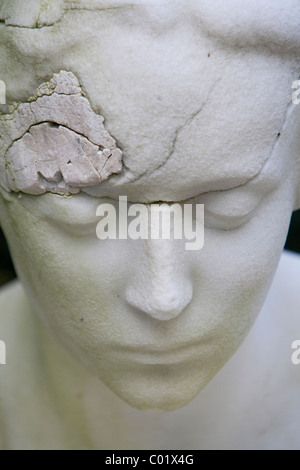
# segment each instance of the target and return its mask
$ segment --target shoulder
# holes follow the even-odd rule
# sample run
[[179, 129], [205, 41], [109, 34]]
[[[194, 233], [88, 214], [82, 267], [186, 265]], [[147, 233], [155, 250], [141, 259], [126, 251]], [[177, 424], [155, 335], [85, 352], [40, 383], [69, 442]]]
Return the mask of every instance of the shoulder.
[[6, 333], [7, 333], [10, 326], [15, 320], [16, 316], [20, 315], [20, 310], [23, 303], [23, 298], [24, 294], [23, 289], [19, 281], [16, 280], [0, 288], [0, 339], [4, 339], [1, 337]]
[[[36, 364], [37, 353], [35, 349], [35, 327], [34, 318], [23, 288], [19, 281], [14, 281], [0, 289], [0, 339], [2, 346], [2, 353], [0, 355], [0, 449], [9, 447], [8, 441], [12, 437], [6, 434], [10, 427], [7, 422], [18, 423], [23, 414], [24, 399], [26, 402], [26, 411], [30, 403], [30, 396], [34, 396], [34, 385], [36, 382], [36, 369], [32, 366]], [[17, 439], [19, 435], [16, 431], [12, 439]], [[3, 345], [5, 353], [5, 361], [3, 361]]]
[[283, 281], [285, 285], [288, 290], [296, 290], [300, 298], [299, 285], [300, 287], [300, 255], [292, 252], [284, 251], [280, 260], [280, 261], [275, 278], [275, 282], [277, 280]]
[[264, 308], [263, 312], [269, 313], [271, 322], [276, 324], [277, 327], [279, 322], [284, 330], [288, 334], [293, 332], [295, 335], [295, 328], [300, 332], [300, 255], [290, 252], [285, 251], [282, 256], [272, 285]]
[[0, 339], [3, 339], [2, 336], [7, 335], [11, 337], [18, 321], [24, 320], [24, 313], [28, 311], [28, 304], [26, 296], [23, 288], [21, 284], [17, 279], [1, 288], [0, 289]]
[[[293, 365], [292, 360], [293, 349], [292, 345], [295, 340], [300, 340], [300, 255], [285, 252], [282, 256], [265, 304], [248, 336], [240, 348], [203, 393], [209, 401], [214, 392], [219, 397], [219, 390], [235, 404], [224, 410], [220, 410], [221, 424], [225, 423], [222, 436], [222, 446], [226, 440], [223, 435], [228, 434], [229, 444], [232, 445], [231, 439], [236, 439], [236, 449], [290, 449], [299, 449], [300, 416], [299, 401], [300, 379], [300, 366]], [[231, 429], [230, 434], [225, 428], [229, 421]], [[241, 425], [241, 415], [247, 426]]]
[[10, 283], [4, 287], [0, 288], [0, 339], [4, 344], [5, 342], [7, 359], [10, 359], [10, 363], [14, 362], [14, 358], [19, 364], [21, 352], [28, 348], [31, 343], [30, 339], [35, 328], [36, 319], [26, 295], [23, 287], [20, 282], [17, 280]]
[[[9, 368], [7, 366], [8, 350], [10, 357], [14, 350], [15, 338], [14, 325], [16, 325], [16, 316], [21, 313], [18, 305], [21, 305], [21, 298], [23, 294], [23, 290], [20, 283], [18, 281], [14, 281], [0, 289], [0, 391], [1, 405], [5, 402], [6, 404], [6, 395], [7, 397], [6, 389], [9, 385], [12, 377]], [[5, 447], [3, 436], [4, 419], [3, 417], [5, 414], [1, 408], [0, 413], [0, 449], [4, 449]]]
[[300, 337], [300, 256], [294, 253], [288, 252], [284, 252], [281, 258], [267, 298], [253, 329], [249, 336], [249, 340], [257, 344], [262, 342], [270, 353], [270, 357], [276, 358], [279, 354], [278, 361], [279, 364], [283, 357], [286, 365], [290, 362], [291, 344]]
[[15, 280], [6, 285], [1, 287], [0, 290], [0, 321], [3, 316], [6, 312], [6, 310], [11, 310], [16, 300], [17, 299], [24, 295], [23, 287], [22, 287], [21, 283], [17, 280]]

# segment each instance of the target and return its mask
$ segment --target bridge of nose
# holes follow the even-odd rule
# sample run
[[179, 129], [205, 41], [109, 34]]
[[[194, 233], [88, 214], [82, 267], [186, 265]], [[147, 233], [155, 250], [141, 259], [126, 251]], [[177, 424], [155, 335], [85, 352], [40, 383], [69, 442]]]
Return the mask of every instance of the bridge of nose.
[[166, 321], [173, 319], [182, 313], [192, 300], [193, 294], [193, 288], [191, 279], [189, 275], [189, 257], [184, 257], [184, 240], [144, 240], [138, 254], [140, 261], [136, 263], [137, 269], [133, 276], [130, 280], [126, 290], [126, 299], [129, 304], [141, 312], [149, 315], [157, 320]]

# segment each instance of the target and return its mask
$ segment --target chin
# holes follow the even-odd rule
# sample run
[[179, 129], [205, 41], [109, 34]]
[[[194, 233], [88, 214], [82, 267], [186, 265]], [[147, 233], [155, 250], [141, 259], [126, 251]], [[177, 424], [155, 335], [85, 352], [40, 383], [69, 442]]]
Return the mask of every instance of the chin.
[[152, 366], [142, 371], [136, 370], [119, 371], [118, 374], [110, 374], [100, 378], [117, 396], [132, 407], [141, 411], [148, 410], [158, 410], [167, 412], [176, 410], [187, 405], [196, 397], [212, 378], [212, 374], [195, 373], [195, 369], [187, 366], [183, 373], [180, 368], [169, 366]]
[[175, 395], [171, 393], [166, 393], [165, 397], [157, 396], [151, 392], [144, 396], [139, 395], [138, 397], [128, 393], [123, 395], [119, 394], [119, 398], [120, 398], [129, 405], [134, 408], [140, 411], [155, 411], [172, 412], [184, 407], [190, 403], [195, 397], [181, 396]]

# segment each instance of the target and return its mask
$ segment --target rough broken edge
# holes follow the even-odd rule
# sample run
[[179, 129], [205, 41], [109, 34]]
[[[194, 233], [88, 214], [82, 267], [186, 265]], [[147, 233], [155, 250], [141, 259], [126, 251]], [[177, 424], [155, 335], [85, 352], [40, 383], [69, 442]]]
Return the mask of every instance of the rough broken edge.
[[[0, 115], [0, 186], [8, 192], [22, 192], [15, 188], [11, 188], [8, 182], [7, 173], [11, 169], [6, 158], [9, 148], [28, 133], [32, 127], [46, 122], [55, 123], [81, 135], [99, 147], [99, 151], [106, 157], [110, 164], [106, 166], [106, 175], [100, 175], [99, 183], [107, 179], [112, 175], [121, 173], [123, 168], [122, 159], [122, 151], [117, 147], [116, 142], [105, 129], [103, 124], [104, 118], [93, 111], [89, 102], [85, 97], [77, 79], [72, 72], [61, 71], [54, 75], [50, 81], [40, 85], [33, 96], [29, 98], [28, 102], [10, 105], [8, 113]], [[45, 187], [44, 191], [26, 192], [30, 194], [43, 194], [47, 192], [54, 192], [58, 194], [77, 194], [81, 189], [62, 184], [62, 191], [55, 191]], [[66, 103], [73, 108], [73, 113], [65, 113]], [[51, 108], [52, 104], [50, 100], [54, 97], [59, 105]], [[85, 186], [95, 186], [94, 182]], [[46, 112], [42, 111], [46, 108]]]

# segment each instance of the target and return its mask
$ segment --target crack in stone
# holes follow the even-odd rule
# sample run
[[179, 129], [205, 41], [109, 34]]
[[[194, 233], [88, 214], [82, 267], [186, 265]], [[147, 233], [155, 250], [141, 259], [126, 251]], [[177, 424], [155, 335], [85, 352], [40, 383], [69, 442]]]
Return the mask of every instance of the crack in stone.
[[60, 20], [54, 23], [49, 25], [35, 26], [22, 26], [6, 24], [5, 22], [0, 21], [0, 23], [4, 23], [3, 27], [4, 26], [7, 28], [21, 29], [23, 30], [25, 29], [34, 31], [35, 30], [40, 30], [53, 27], [60, 23], [62, 21], [63, 17]]
[[[282, 124], [279, 131], [276, 136], [270, 152], [268, 156], [263, 164], [262, 168], [253, 176], [244, 183], [239, 185], [235, 186], [222, 190], [219, 190], [216, 192], [224, 192], [232, 190], [242, 188], [254, 181], [264, 170], [266, 166], [270, 161], [271, 160], [276, 147], [278, 144], [280, 138], [285, 127], [285, 125], [289, 115], [289, 112], [293, 106], [292, 102], [287, 105], [287, 107], [282, 122]], [[206, 192], [201, 194], [200, 196], [211, 193], [211, 192], [215, 192], [217, 191], [208, 191]]]
[[[161, 169], [170, 159], [174, 154], [176, 150], [176, 146], [179, 138], [181, 134], [193, 121], [203, 110], [208, 103], [209, 99], [215, 88], [219, 80], [215, 80], [215, 81], [210, 88], [206, 98], [199, 109], [186, 119], [186, 121], [175, 130], [175, 135], [170, 147], [171, 147], [169, 152], [167, 156], [164, 161], [151, 171], [147, 170], [143, 173], [135, 177], [137, 178], [128, 182], [133, 183], [147, 175], [148, 176], [152, 175]], [[129, 167], [129, 171], [134, 174], [130, 169]]]
[[134, 176], [132, 177], [136, 177], [137, 175], [136, 176], [132, 170], [131, 170], [129, 166], [128, 167], [124, 160], [123, 159], [123, 165], [126, 171], [132, 175]]
[[282, 124], [278, 133], [277, 134], [268, 158], [267, 161], [271, 158], [277, 145], [285, 126], [286, 122], [288, 118], [290, 109], [294, 106], [292, 102], [288, 104], [282, 122]]
[[269, 157], [264, 163], [261, 169], [244, 183], [229, 187], [225, 189], [212, 190], [206, 191], [195, 196], [193, 196], [183, 200], [178, 200], [174, 199], [170, 200], [159, 200], [161, 201], [154, 200], [148, 201], [144, 204], [163, 204], [161, 203], [172, 204], [177, 203], [184, 204], [188, 203], [194, 199], [212, 193], [222, 193], [234, 190], [237, 190], [251, 184], [256, 178], [260, 176], [260, 174], [264, 171], [265, 167], [269, 161]]
[[89, 137], [82, 133], [75, 131], [75, 130], [63, 125], [58, 122], [50, 121], [39, 121], [30, 126], [27, 131], [23, 132], [25, 133], [17, 139], [13, 141], [7, 149], [6, 152], [8, 152], [14, 144], [23, 139], [26, 134], [30, 133], [31, 129], [42, 124], [56, 124], [59, 126], [58, 127], [66, 129], [73, 132], [79, 136], [84, 138], [86, 139], [92, 144], [99, 147], [101, 151], [105, 149], [105, 147], [99, 145], [92, 141]]
[[9, 24], [8, 21], [13, 21], [9, 16], [0, 18], [0, 24], [2, 23], [6, 27], [20, 29], [36, 30], [40, 30], [53, 27], [57, 25], [62, 22], [65, 17], [68, 13], [73, 11], [77, 12], [90, 12], [111, 11], [131, 8], [137, 5], [129, 3], [124, 5], [109, 6], [105, 7], [105, 6], [100, 7], [96, 5], [93, 7], [87, 7], [81, 2], [77, 5], [73, 3], [69, 4], [64, 0], [62, 0], [60, 7], [61, 7], [61, 13], [59, 19], [56, 20], [47, 24], [43, 24], [41, 18], [41, 14], [36, 20], [36, 24], [30, 26], [14, 24]]
[[[46, 96], [50, 97], [54, 95], [54, 94], [62, 96], [73, 96], [82, 94], [84, 97], [85, 95], [79, 84], [78, 86], [81, 90], [77, 92], [64, 93], [62, 92], [58, 93], [58, 92], [54, 90], [50, 93], [39, 96], [34, 95], [27, 100], [27, 102], [30, 106], [32, 103], [36, 103], [41, 96]], [[6, 113], [2, 113], [0, 109], [0, 120], [1, 122], [1, 117], [5, 117], [5, 120], [8, 120], [8, 116], [11, 115], [18, 110], [20, 106], [24, 105], [24, 103], [20, 102], [16, 103], [14, 103], [4, 106], [7, 106], [7, 111]], [[38, 102], [37, 105], [39, 105]]]
[[117, 10], [134, 7], [136, 5], [130, 4], [126, 4], [128, 5], [123, 5], [112, 7], [94, 8], [85, 8], [81, 7], [69, 8], [68, 7], [66, 8], [65, 9], [66, 12], [71, 11], [85, 11], [89, 12], [104, 11], [110, 11]]

